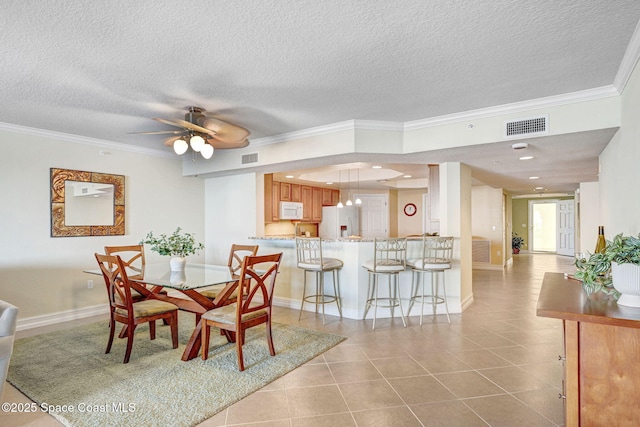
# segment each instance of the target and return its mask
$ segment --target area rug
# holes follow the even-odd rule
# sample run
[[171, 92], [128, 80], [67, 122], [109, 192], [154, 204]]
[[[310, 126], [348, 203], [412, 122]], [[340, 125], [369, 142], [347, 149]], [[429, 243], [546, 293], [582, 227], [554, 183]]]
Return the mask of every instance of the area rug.
[[346, 338], [340, 336], [283, 324], [273, 324], [273, 334], [276, 356], [270, 357], [263, 325], [248, 330], [243, 351], [245, 359], [245, 372], [238, 371], [235, 344], [231, 344], [212, 330], [209, 357], [205, 362], [200, 357], [184, 363], [181, 357], [194, 324], [194, 317], [180, 314], [180, 347], [172, 350], [169, 327], [158, 324], [156, 340], [150, 341], [148, 326], [143, 324], [137, 328], [130, 363], [123, 364], [126, 340], [116, 337], [110, 354], [104, 354], [108, 335], [108, 326], [105, 321], [22, 339], [16, 341], [7, 380], [62, 423], [69, 426], [194, 426], [329, 349]]

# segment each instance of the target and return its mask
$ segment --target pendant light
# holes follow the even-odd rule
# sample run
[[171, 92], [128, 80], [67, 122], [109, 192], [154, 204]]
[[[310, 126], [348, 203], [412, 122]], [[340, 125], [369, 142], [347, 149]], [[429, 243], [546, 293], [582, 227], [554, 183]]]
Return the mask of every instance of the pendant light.
[[344, 206], [341, 200], [342, 200], [341, 182], [341, 171], [339, 171], [339, 185], [338, 185], [340, 193], [340, 199], [338, 205], [337, 203], [337, 208], [343, 208]]
[[190, 145], [193, 150], [199, 153], [202, 148], [203, 148], [205, 144], [205, 140], [199, 135], [195, 135], [190, 138]]
[[361, 199], [357, 196], [359, 196], [359, 169], [357, 169], [357, 191], [355, 203], [357, 205], [361, 205], [362, 203]]
[[188, 150], [189, 146], [185, 140], [181, 138], [174, 141], [173, 146], [174, 152], [179, 155], [183, 154]]
[[351, 194], [350, 177], [350, 168], [348, 171], [348, 184], [349, 188], [348, 195], [348, 199], [346, 203], [346, 206], [352, 206], [353, 204], [351, 200]]

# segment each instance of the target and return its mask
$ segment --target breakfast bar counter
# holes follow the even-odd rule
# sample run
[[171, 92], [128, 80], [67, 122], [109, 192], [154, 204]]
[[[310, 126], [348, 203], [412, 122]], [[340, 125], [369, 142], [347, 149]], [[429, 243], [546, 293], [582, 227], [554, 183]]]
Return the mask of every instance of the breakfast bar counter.
[[[323, 256], [340, 259], [345, 264], [339, 271], [340, 292], [343, 318], [361, 319], [364, 312], [367, 297], [368, 281], [367, 271], [362, 267], [364, 262], [373, 258], [374, 250], [374, 239], [356, 238], [341, 238], [337, 239], [322, 239]], [[300, 309], [303, 292], [303, 270], [298, 268], [294, 236], [281, 236], [249, 237], [260, 246], [259, 253], [284, 252], [279, 272], [278, 282], [275, 292], [274, 305], [296, 309]], [[407, 313], [411, 284], [411, 271], [408, 269], [400, 274], [400, 293], [403, 309]], [[422, 237], [407, 238], [407, 259], [421, 257]], [[452, 287], [447, 293], [450, 313], [461, 313], [459, 291]], [[392, 317], [388, 308], [378, 308], [377, 318]], [[336, 304], [329, 304], [325, 307], [327, 314], [338, 316]], [[386, 282], [381, 280], [380, 296], [387, 292]], [[330, 277], [325, 283], [326, 291], [332, 292]], [[304, 310], [316, 310], [312, 305], [306, 304]], [[437, 314], [446, 312], [440, 303]], [[419, 309], [414, 309], [415, 315]], [[399, 312], [394, 315], [399, 318]], [[371, 310], [368, 316], [372, 316]]]

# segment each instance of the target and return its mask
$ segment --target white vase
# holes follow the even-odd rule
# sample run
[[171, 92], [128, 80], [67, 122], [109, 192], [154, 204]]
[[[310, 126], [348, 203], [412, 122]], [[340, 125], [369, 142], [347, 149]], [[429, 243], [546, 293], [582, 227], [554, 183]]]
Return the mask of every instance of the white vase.
[[184, 257], [172, 257], [170, 260], [170, 267], [171, 271], [184, 271], [186, 263], [186, 258]]
[[613, 287], [622, 294], [617, 301], [618, 305], [633, 307], [640, 307], [640, 266], [628, 263], [620, 264], [612, 262], [611, 270]]

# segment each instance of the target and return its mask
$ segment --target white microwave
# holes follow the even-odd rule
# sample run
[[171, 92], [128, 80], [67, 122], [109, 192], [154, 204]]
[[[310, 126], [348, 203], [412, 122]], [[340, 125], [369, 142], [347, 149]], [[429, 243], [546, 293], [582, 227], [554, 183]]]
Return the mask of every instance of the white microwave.
[[280, 202], [280, 220], [301, 220], [303, 217], [303, 204], [299, 202]]

